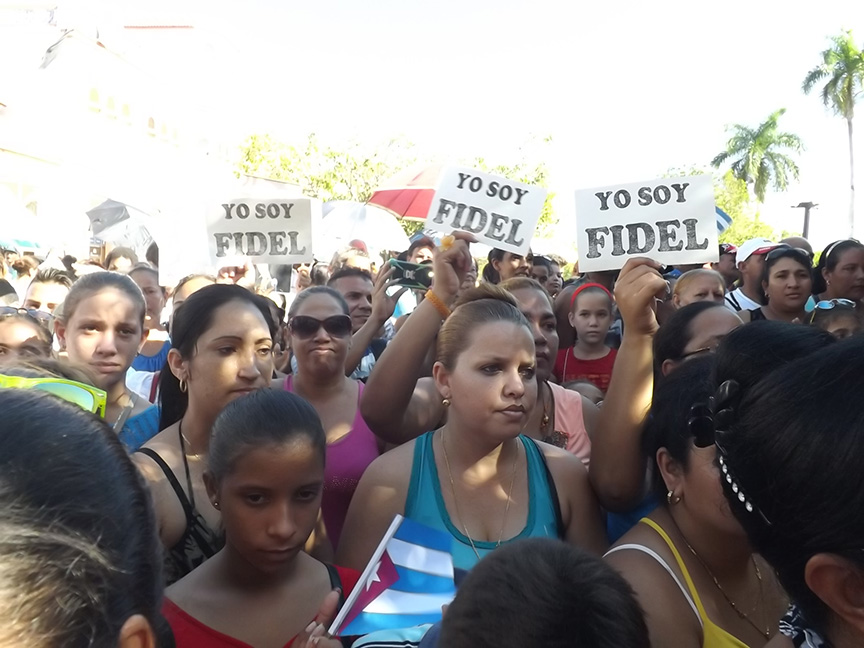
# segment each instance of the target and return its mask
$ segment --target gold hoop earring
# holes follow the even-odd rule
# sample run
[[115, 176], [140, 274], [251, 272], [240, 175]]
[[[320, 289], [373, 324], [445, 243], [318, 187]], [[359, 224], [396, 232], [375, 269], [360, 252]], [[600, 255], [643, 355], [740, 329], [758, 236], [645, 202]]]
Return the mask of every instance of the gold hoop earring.
[[179, 382], [179, 388], [182, 393], [186, 393], [188, 389], [188, 387], [187, 383], [185, 379], [180, 379]]
[[672, 490], [667, 491], [667, 501], [668, 505], [672, 506], [678, 504], [683, 499], [679, 496], [676, 496]]
[[451, 402], [449, 398], [444, 398], [442, 401], [442, 405], [446, 408], [450, 406]]

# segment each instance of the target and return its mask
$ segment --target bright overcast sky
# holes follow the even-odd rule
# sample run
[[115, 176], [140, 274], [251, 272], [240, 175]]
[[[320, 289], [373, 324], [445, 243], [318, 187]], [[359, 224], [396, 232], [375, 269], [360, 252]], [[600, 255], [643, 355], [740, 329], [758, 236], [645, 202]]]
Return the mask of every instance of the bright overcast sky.
[[[808, 199], [820, 204], [810, 236], [818, 245], [844, 234], [848, 205], [848, 154], [845, 122], [827, 112], [817, 97], [801, 95], [801, 82], [832, 35], [850, 27], [864, 44], [864, 2], [824, 0], [805, 8], [774, 0], [729, 0], [708, 4], [674, 0], [585, 2], [537, 0], [337, 0], [145, 3], [114, 0], [109, 9], [113, 23], [192, 24], [205, 46], [191, 60], [197, 68], [191, 76], [171, 47], [162, 52], [163, 75], [180, 75], [229, 115], [228, 131], [240, 133], [268, 131], [283, 138], [300, 140], [313, 130], [328, 144], [356, 140], [372, 144], [400, 135], [417, 144], [419, 155], [445, 159], [484, 156], [490, 163], [515, 161], [518, 147], [532, 136], [552, 135], [553, 143], [545, 154], [560, 216], [572, 218], [571, 189], [650, 179], [672, 167], [706, 164], [726, 143], [724, 125], [737, 122], [754, 126], [779, 107], [788, 109], [781, 126], [803, 137], [807, 150], [800, 160], [801, 182], [784, 195], [770, 197], [762, 215], [774, 224], [800, 231], [801, 212], [788, 206]], [[864, 163], [863, 119], [856, 138], [860, 180]], [[864, 219], [864, 182], [859, 182], [858, 219]]]

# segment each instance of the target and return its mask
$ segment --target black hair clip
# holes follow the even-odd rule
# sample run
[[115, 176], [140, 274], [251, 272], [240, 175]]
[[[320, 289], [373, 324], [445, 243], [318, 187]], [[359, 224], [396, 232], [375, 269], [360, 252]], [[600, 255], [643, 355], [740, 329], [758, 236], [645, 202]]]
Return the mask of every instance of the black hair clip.
[[695, 446], [701, 448], [709, 447], [715, 443], [715, 432], [714, 421], [710, 407], [706, 404], [702, 403], [698, 403], [693, 405], [690, 409], [688, 421], [688, 428], [693, 440]]

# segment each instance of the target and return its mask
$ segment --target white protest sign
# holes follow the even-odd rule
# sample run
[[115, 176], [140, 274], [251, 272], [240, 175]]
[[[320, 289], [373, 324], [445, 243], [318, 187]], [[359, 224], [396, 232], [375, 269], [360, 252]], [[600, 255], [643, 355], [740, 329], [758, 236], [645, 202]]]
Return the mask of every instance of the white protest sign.
[[461, 230], [473, 233], [481, 243], [521, 255], [526, 255], [545, 201], [546, 189], [509, 180], [505, 178], [468, 168], [448, 167], [442, 171], [426, 220], [427, 228], [450, 234], [452, 230]]
[[585, 272], [620, 269], [630, 257], [645, 256], [667, 265], [675, 265], [716, 262], [718, 258], [718, 240], [712, 178], [707, 175], [671, 178], [576, 191], [577, 240], [580, 271]]
[[229, 260], [244, 256], [253, 263], [294, 264], [313, 261], [312, 236], [313, 212], [320, 221], [321, 202], [309, 198], [289, 199], [283, 197], [270, 200], [242, 198], [229, 201], [212, 207], [207, 216], [208, 251], [211, 261], [216, 267], [225, 266]]

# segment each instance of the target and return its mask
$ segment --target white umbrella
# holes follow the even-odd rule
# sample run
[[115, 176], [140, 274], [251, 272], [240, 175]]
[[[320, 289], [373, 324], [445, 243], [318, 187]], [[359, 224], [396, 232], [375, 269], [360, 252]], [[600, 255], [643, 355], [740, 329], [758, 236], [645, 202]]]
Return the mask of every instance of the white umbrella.
[[315, 255], [324, 258], [335, 250], [346, 245], [353, 240], [362, 240], [370, 250], [383, 251], [387, 250], [398, 251], [406, 250], [410, 244], [409, 239], [396, 217], [385, 209], [372, 205], [347, 201], [334, 201], [324, 205], [324, 216], [317, 230]]

